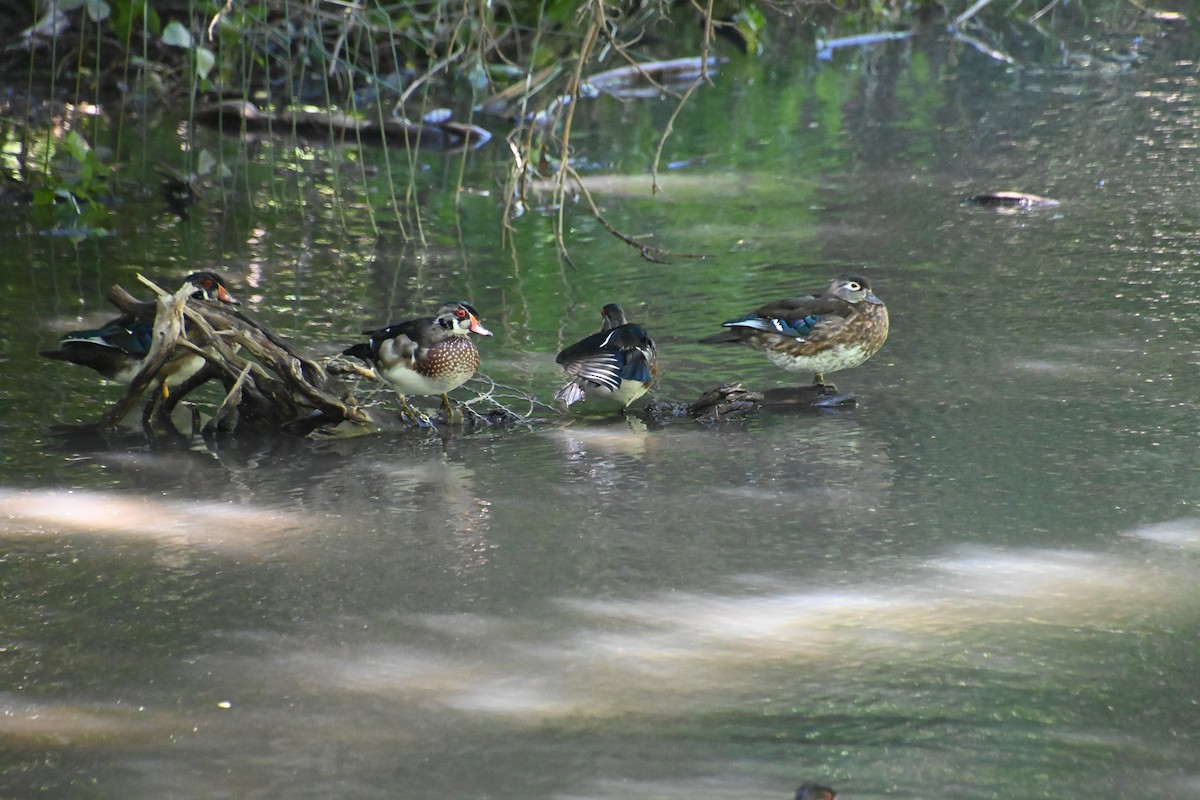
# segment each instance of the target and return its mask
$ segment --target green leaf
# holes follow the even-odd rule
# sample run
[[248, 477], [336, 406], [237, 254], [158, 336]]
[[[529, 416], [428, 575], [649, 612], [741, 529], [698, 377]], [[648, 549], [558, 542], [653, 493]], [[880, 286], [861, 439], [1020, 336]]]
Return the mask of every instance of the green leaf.
[[144, 32], [151, 36], [157, 36], [161, 31], [161, 23], [157, 12], [152, 9], [147, 8], [145, 0], [120, 0], [112, 10], [112, 14], [109, 18], [109, 26], [117, 36], [123, 40], [129, 40], [134, 32]]
[[55, 205], [56, 199], [56, 193], [54, 189], [47, 187], [40, 187], [33, 190], [33, 198], [32, 202], [35, 207], [51, 207]]
[[164, 30], [162, 36], [163, 42], [168, 45], [183, 48], [191, 48], [193, 44], [191, 32], [178, 21], [171, 21]]
[[732, 17], [738, 32], [745, 42], [745, 51], [749, 54], [761, 55], [762, 49], [761, 35], [767, 24], [766, 16], [757, 7], [747, 6]]
[[194, 51], [195, 57], [195, 69], [200, 78], [206, 78], [214, 66], [216, 62], [215, 54], [210, 50], [204, 47], [196, 47]]
[[70, 130], [65, 138], [63, 143], [71, 157], [77, 161], [82, 162], [86, 160], [91, 150], [90, 146], [84, 137], [74, 130]]
[[109, 18], [111, 11], [109, 4], [103, 0], [86, 0], [86, 7], [89, 17], [96, 22], [100, 22]]
[[199, 152], [196, 170], [197, 176], [205, 176], [211, 174], [217, 164], [217, 161], [214, 155], [208, 149], [204, 149]]

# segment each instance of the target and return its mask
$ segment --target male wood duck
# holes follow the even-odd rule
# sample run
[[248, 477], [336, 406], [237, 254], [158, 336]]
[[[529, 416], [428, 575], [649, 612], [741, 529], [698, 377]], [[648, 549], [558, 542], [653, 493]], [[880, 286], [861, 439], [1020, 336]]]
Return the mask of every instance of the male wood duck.
[[[39, 352], [42, 356], [85, 366], [95, 370], [106, 379], [127, 384], [136, 376], [151, 348], [153, 337], [153, 320], [122, 316], [107, 323], [100, 328], [69, 332], [60, 339], [59, 349]], [[164, 396], [168, 395], [170, 386], [176, 386], [199, 371], [206, 363], [204, 358], [193, 352], [167, 361], [157, 375]], [[227, 289], [221, 277], [212, 271], [198, 271], [187, 276], [186, 280], [196, 288], [191, 298], [219, 301], [230, 304], [241, 304]]]
[[425, 419], [408, 404], [406, 396], [441, 395], [443, 410], [448, 421], [452, 419], [447, 393], [462, 385], [475, 374], [480, 364], [480, 353], [468, 333], [484, 336], [493, 335], [480, 323], [477, 309], [465, 302], [451, 302], [442, 306], [434, 316], [415, 319], [391, 325], [385, 328], [364, 332], [369, 338], [368, 342], [357, 344], [343, 351], [343, 355], [359, 358], [374, 368], [379, 378], [390, 385], [399, 394], [403, 412], [418, 420]]
[[568, 406], [577, 401], [590, 397], [625, 408], [647, 391], [657, 374], [656, 349], [654, 342], [640, 325], [628, 323], [620, 305], [612, 303], [602, 307], [602, 329], [558, 353], [556, 360], [573, 378], [554, 397]]
[[723, 323], [728, 330], [702, 339], [702, 343], [742, 343], [764, 352], [773, 363], [787, 370], [813, 372], [815, 385], [833, 387], [825, 381], [825, 374], [861, 365], [882, 347], [888, 335], [889, 319], [885, 304], [871, 290], [867, 279], [858, 275], [845, 275], [835, 279], [822, 293], [777, 301], [763, 306], [752, 313]]
[[836, 791], [831, 788], [810, 782], [806, 782], [799, 787], [795, 796], [795, 800], [836, 800], [837, 795]]

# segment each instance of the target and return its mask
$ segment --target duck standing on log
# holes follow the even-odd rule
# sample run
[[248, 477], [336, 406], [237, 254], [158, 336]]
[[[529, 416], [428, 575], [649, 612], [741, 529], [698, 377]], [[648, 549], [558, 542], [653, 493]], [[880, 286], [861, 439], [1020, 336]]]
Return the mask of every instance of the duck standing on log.
[[399, 394], [403, 413], [414, 420], [428, 424], [428, 420], [408, 403], [407, 396], [441, 395], [443, 412], [447, 421], [453, 421], [448, 392], [462, 385], [474, 375], [481, 362], [480, 352], [468, 334], [493, 335], [480, 323], [478, 311], [467, 302], [446, 302], [433, 317], [423, 317], [364, 332], [369, 338], [368, 342], [355, 344], [343, 351], [343, 355], [358, 358], [374, 368], [377, 376]]
[[787, 370], [814, 373], [813, 383], [819, 387], [837, 388], [825, 380], [825, 374], [860, 366], [882, 347], [889, 333], [889, 316], [883, 301], [874, 294], [866, 278], [860, 275], [844, 275], [834, 279], [823, 292], [769, 303], [749, 314], [723, 323], [726, 331], [701, 339], [700, 343], [741, 343], [764, 352], [775, 365]]
[[628, 323], [620, 304], [610, 303], [602, 308], [602, 329], [558, 353], [556, 360], [573, 378], [554, 397], [568, 406], [587, 397], [624, 409], [646, 392], [657, 376], [656, 348], [652, 339], [640, 325]]

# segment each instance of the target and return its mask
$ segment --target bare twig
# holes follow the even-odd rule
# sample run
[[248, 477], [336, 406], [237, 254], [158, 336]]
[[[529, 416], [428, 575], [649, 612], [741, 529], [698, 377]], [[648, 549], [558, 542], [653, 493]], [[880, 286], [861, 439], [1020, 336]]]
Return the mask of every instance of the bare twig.
[[[527, 423], [532, 422], [535, 412], [540, 409], [561, 416], [560, 409], [516, 388], [497, 383], [493, 378], [478, 372], [468, 383], [466, 388], [477, 393], [475, 397], [460, 403], [463, 410], [471, 415], [474, 421], [492, 423], [497, 421], [495, 412], [499, 412], [501, 422], [516, 422]], [[478, 404], [486, 404], [492, 408], [492, 413], [481, 413], [473, 408]], [[512, 400], [521, 403], [526, 409], [522, 412], [515, 410]]]
[[669, 258], [687, 258], [691, 259], [706, 258], [704, 254], [685, 253], [681, 254], [673, 253], [664, 249], [647, 245], [633, 237], [622, 232], [609, 222], [600, 211], [591, 194], [574, 168], [569, 168], [569, 173], [579, 191], [586, 202], [593, 216], [609, 233], [628, 245], [638, 250], [642, 258], [653, 263], [670, 263]]
[[673, 131], [674, 122], [697, 88], [704, 82], [711, 82], [708, 73], [708, 66], [709, 54], [713, 37], [713, 0], [708, 0], [708, 4], [704, 11], [705, 31], [701, 54], [701, 78], [691, 84], [680, 99], [662, 131], [655, 153], [651, 168], [652, 195], [657, 195], [660, 189], [658, 181], [659, 167], [666, 143]]
[[658, 179], [659, 167], [661, 159], [667, 140], [673, 132], [673, 126], [676, 119], [695, 91], [701, 85], [701, 81], [697, 80], [691, 84], [680, 99], [671, 115], [668, 119], [660, 137], [655, 153], [651, 168], [652, 190], [652, 195], [657, 195], [660, 190]]
[[952, 21], [948, 27], [951, 32], [957, 31], [961, 26], [972, 18], [994, 0], [978, 0], [973, 4], [960, 14]]
[[570, 166], [570, 140], [572, 124], [579, 97], [583, 70], [601, 33], [606, 27], [606, 17], [603, 0], [591, 0], [587, 7], [591, 12], [591, 20], [587, 30], [567, 90], [571, 101], [567, 103], [564, 115], [559, 169], [556, 174], [556, 188], [555, 197], [557, 208], [557, 215], [555, 229], [555, 240], [558, 253], [573, 266], [564, 239], [564, 203], [568, 173]]
[[247, 363], [220, 405], [204, 428], [205, 433], [215, 433], [224, 421], [240, 404], [242, 396], [242, 389], [251, 371], [252, 363]]

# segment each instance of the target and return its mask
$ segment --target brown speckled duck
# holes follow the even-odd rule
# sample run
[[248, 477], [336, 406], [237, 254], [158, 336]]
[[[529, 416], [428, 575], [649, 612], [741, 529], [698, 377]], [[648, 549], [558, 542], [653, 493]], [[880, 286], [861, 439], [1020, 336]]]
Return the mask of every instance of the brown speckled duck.
[[465, 302], [451, 302], [442, 306], [434, 316], [415, 319], [391, 325], [381, 329], [364, 332], [370, 339], [346, 349], [343, 354], [361, 359], [375, 369], [377, 375], [400, 395], [403, 410], [418, 420], [422, 417], [407, 404], [406, 396], [441, 395], [443, 410], [448, 421], [452, 418], [447, 393], [463, 384], [474, 375], [480, 364], [480, 353], [468, 334], [493, 335], [480, 323], [477, 309]]
[[762, 306], [750, 314], [723, 323], [726, 331], [701, 339], [702, 343], [742, 343], [764, 352], [773, 364], [788, 370], [814, 373], [814, 384], [826, 387], [825, 374], [860, 366], [880, 349], [889, 334], [889, 319], [886, 306], [872, 291], [866, 278], [859, 275], [845, 275], [837, 278], [821, 293], [782, 300]]

